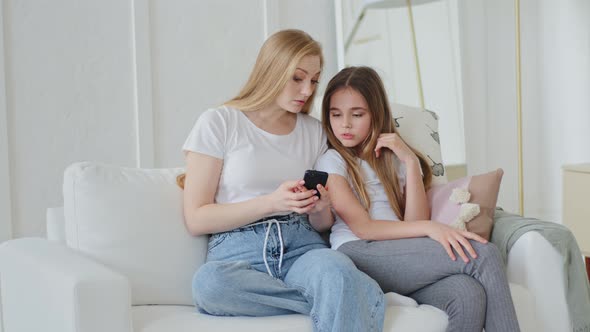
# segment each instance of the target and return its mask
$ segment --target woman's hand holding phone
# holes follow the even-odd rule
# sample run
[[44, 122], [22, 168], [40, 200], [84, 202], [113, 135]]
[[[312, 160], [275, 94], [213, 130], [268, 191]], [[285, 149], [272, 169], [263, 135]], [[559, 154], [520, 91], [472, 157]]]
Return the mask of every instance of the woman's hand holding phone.
[[[315, 207], [315, 203], [320, 199], [316, 195], [316, 190], [308, 190], [303, 186], [305, 181], [301, 180], [297, 181], [285, 181], [272, 193], [269, 196], [271, 206], [274, 213], [290, 211], [302, 214], [309, 213]], [[302, 187], [305, 190], [301, 190]]]
[[334, 219], [330, 208], [331, 206], [331, 201], [329, 193], [326, 187], [328, 177], [328, 173], [320, 171], [311, 170], [307, 170], [304, 175], [304, 185], [298, 189], [301, 191], [314, 192], [318, 199], [308, 213], [309, 215], [309, 220], [312, 226], [316, 231], [321, 232], [328, 230], [333, 225]]
[[315, 205], [309, 213], [311, 214], [316, 213], [323, 211], [327, 207], [331, 207], [331, 202], [328, 191], [325, 186], [326, 186], [328, 177], [328, 173], [320, 171], [314, 170], [307, 170], [304, 175], [304, 188], [300, 188], [301, 191], [309, 190], [313, 191], [314, 189], [318, 193], [314, 194], [320, 198], [315, 204]]
[[323, 211], [326, 207], [330, 207], [331, 203], [328, 190], [324, 187], [327, 181], [328, 174], [324, 172], [309, 170], [304, 173], [304, 180], [292, 181], [285, 181], [272, 193], [268, 197], [270, 200], [271, 208], [274, 213], [288, 211], [296, 212], [301, 214], [306, 213], [313, 214]]

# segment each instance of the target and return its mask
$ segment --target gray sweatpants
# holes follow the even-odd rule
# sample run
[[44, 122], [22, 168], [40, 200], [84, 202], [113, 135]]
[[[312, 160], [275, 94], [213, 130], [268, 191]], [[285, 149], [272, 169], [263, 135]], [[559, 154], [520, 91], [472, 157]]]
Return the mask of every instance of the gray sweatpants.
[[470, 241], [478, 257], [473, 259], [466, 253], [470, 260], [467, 264], [456, 254], [457, 258], [454, 262], [448, 255], [441, 244], [427, 237], [377, 241], [358, 240], [345, 243], [337, 249], [350, 257], [359, 269], [376, 280], [384, 292], [393, 292], [414, 298], [418, 303], [432, 305], [446, 312], [449, 317], [448, 331], [474, 331], [481, 332], [484, 326], [486, 332], [503, 331], [501, 332], [520, 331], [506, 276], [504, 265], [497, 247], [493, 243], [484, 244], [474, 241]]

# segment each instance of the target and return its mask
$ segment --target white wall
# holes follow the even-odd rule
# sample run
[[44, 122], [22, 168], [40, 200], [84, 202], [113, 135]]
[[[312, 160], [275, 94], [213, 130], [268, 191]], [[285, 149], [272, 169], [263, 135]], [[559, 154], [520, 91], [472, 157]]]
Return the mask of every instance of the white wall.
[[535, 177], [529, 178], [529, 183], [533, 182], [545, 184], [540, 191], [544, 194], [539, 202], [529, 201], [530, 213], [554, 215], [556, 220], [561, 220], [562, 186], [562, 175], [561, 166], [565, 164], [590, 162], [590, 2], [583, 0], [571, 0], [556, 2], [548, 0], [538, 2], [537, 47], [534, 54], [529, 54], [528, 60], [537, 56], [538, 68], [538, 92], [535, 96], [539, 101], [539, 109], [529, 109], [529, 118], [539, 117], [540, 126], [536, 129], [536, 136], [541, 138], [538, 142], [538, 160], [530, 160], [530, 168], [534, 170], [538, 167]]
[[44, 207], [61, 205], [61, 174], [69, 163], [79, 160], [94, 160], [131, 166], [135, 165], [133, 99], [132, 41], [131, 28], [132, 2], [112, 0], [108, 1], [54, 1], [50, 2], [28, 1], [4, 1], [4, 55], [7, 115], [8, 158], [10, 179], [13, 236], [44, 234]]
[[199, 1], [97, 0], [88, 1], [62, 0], [47, 1], [23, 0], [4, 0], [1, 14], [3, 35], [4, 74], [0, 73], [0, 241], [13, 237], [45, 235], [45, 208], [63, 205], [61, 184], [64, 168], [74, 161], [91, 160], [126, 166], [159, 167], [181, 166], [183, 162], [180, 147], [198, 115], [206, 109], [220, 104], [237, 93], [249, 73], [259, 49], [267, 34], [286, 27], [303, 28], [323, 44], [327, 63], [321, 88], [336, 71], [333, 4], [331, 0], [311, 1], [283, 0], [203, 0]]
[[[127, 166], [164, 167], [182, 165], [181, 145], [195, 119], [205, 109], [219, 104], [236, 93], [248, 74], [256, 54], [266, 35], [282, 28], [303, 28], [323, 44], [326, 57], [326, 67], [321, 80], [320, 91], [336, 71], [336, 47], [333, 0], [293, 0], [203, 0], [199, 1], [97, 0], [92, 1], [56, 0], [49, 2], [30, 0], [4, 0], [1, 7], [0, 77], [0, 241], [13, 237], [41, 235], [45, 233], [45, 207], [62, 205], [61, 184], [64, 167], [75, 161], [92, 160]], [[550, 1], [521, 0], [523, 8], [523, 69], [525, 180], [525, 213], [558, 221], [560, 216], [561, 164], [590, 160], [590, 95], [590, 4], [584, 0]], [[460, 0], [459, 5], [463, 66], [466, 154], [469, 173], [474, 174], [498, 167], [506, 169], [499, 204], [512, 211], [517, 211], [516, 135], [514, 73], [513, 0]]]
[[[561, 218], [562, 177], [561, 166], [570, 163], [590, 162], [590, 94], [590, 3], [584, 0], [567, 0], [558, 2], [550, 0], [521, 0], [522, 95], [523, 101], [524, 215], [560, 222]], [[463, 68], [466, 150], [466, 156], [469, 174], [477, 174], [501, 166], [505, 171], [498, 204], [511, 211], [518, 212], [518, 190], [515, 59], [514, 4], [513, 0], [471, 0], [460, 2], [461, 36]]]
[[208, 1], [151, 1], [151, 8], [152, 66], [155, 144], [155, 167], [174, 167], [184, 164], [180, 148], [198, 116], [207, 108], [218, 106], [236, 94], [245, 81], [255, 61], [258, 50], [265, 38], [264, 29], [265, 18], [263, 9], [264, 1], [251, 1], [212, 0]]
[[[12, 212], [9, 160], [8, 131], [7, 122], [7, 108], [5, 90], [4, 52], [0, 52], [0, 242], [10, 239], [12, 234]], [[4, 23], [3, 6], [0, 6], [0, 36], [4, 36]], [[4, 49], [4, 39], [0, 37], [0, 51]]]

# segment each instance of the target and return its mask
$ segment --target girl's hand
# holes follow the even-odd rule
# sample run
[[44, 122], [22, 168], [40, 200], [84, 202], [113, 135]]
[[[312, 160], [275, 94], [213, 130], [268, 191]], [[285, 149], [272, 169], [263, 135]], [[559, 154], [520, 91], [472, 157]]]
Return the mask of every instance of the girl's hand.
[[288, 181], [284, 182], [272, 193], [268, 196], [270, 200], [271, 207], [274, 212], [292, 211], [300, 214], [309, 213], [314, 206], [316, 201], [318, 201], [318, 197], [314, 195], [317, 191], [313, 190], [301, 191], [300, 188], [303, 187], [304, 182], [302, 179], [297, 181]]
[[465, 263], [470, 262], [464, 251], [465, 248], [472, 258], [477, 258], [477, 254], [467, 239], [475, 240], [482, 243], [487, 243], [487, 240], [474, 233], [467, 231], [458, 230], [446, 225], [432, 221], [429, 224], [429, 228], [427, 234], [430, 238], [440, 243], [445, 249], [447, 253], [452, 260], [456, 260], [456, 257], [452, 249], [455, 249]]
[[331, 201], [330, 196], [328, 191], [325, 187], [318, 183], [317, 188], [317, 189], [321, 196], [319, 200], [314, 204], [315, 206], [308, 212], [311, 214], [318, 213], [322, 211], [327, 208], [331, 208]]
[[376, 157], [379, 158], [380, 154], [381, 148], [385, 147], [391, 150], [402, 162], [406, 163], [410, 161], [417, 161], [418, 159], [414, 152], [409, 148], [400, 136], [396, 133], [384, 133], [379, 136], [375, 149]]

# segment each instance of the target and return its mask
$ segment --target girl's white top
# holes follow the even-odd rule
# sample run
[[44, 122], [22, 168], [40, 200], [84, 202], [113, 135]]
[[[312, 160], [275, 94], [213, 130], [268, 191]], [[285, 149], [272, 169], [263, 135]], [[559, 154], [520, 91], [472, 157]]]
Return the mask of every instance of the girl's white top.
[[[366, 161], [358, 159], [360, 163], [361, 173], [371, 202], [371, 206], [369, 212], [371, 219], [380, 220], [388, 220], [395, 221], [399, 219], [391, 207], [383, 186], [376, 174]], [[330, 173], [340, 175], [347, 179], [352, 191], [358, 198], [359, 196], [352, 186], [352, 183], [346, 168], [346, 162], [338, 152], [333, 149], [329, 149], [325, 154], [321, 156], [316, 164], [316, 169]], [[332, 248], [336, 249], [341, 245], [349, 241], [360, 240], [334, 210], [335, 218], [335, 223], [331, 230], [330, 240]], [[394, 154], [393, 156], [399, 183], [403, 193], [406, 181], [406, 172], [405, 165], [399, 161], [399, 160]]]

